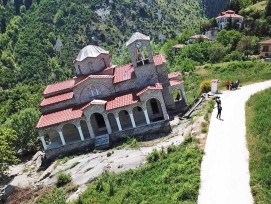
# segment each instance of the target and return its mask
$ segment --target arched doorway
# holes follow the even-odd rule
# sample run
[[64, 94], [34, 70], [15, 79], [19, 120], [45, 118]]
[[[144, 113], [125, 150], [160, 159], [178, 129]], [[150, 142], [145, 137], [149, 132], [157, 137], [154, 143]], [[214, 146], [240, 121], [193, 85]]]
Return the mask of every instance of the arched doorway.
[[141, 107], [137, 106], [138, 107], [133, 108], [133, 114], [136, 126], [138, 126], [142, 125], [147, 124], [144, 113]]
[[85, 120], [81, 120], [80, 123], [80, 124], [84, 138], [87, 138], [85, 139], [90, 138], [90, 134], [88, 129], [87, 124]]
[[116, 132], [119, 131], [117, 123], [115, 117], [113, 113], [109, 113], [108, 116], [109, 121], [112, 131], [112, 132]]
[[119, 117], [121, 125], [123, 130], [126, 129], [128, 129], [133, 128], [131, 120], [129, 114], [126, 110], [123, 110], [119, 112]]
[[49, 129], [45, 135], [45, 139], [47, 144], [48, 144], [47, 148], [49, 149], [54, 148], [58, 148], [56, 147], [62, 146], [62, 142], [58, 132], [54, 129]]
[[93, 131], [96, 137], [97, 136], [107, 134], [108, 134], [108, 133], [105, 122], [103, 115], [99, 113], [95, 113], [91, 115], [90, 120], [93, 130]]
[[164, 120], [164, 118], [162, 109], [160, 101], [154, 98], [153, 98], [149, 100], [148, 100], [146, 104], [147, 108], [147, 111], [151, 122], [155, 122], [157, 121]]
[[76, 141], [81, 141], [80, 135], [78, 130], [76, 126], [73, 124], [65, 124], [62, 129], [62, 134], [63, 132], [64, 139], [67, 144], [70, 143], [72, 143]]

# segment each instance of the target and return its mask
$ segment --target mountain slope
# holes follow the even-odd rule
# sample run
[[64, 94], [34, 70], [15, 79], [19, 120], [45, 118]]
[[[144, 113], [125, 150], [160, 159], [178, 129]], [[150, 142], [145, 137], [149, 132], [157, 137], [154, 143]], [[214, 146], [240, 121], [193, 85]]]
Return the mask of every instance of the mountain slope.
[[204, 6], [204, 11], [205, 15], [209, 18], [216, 17], [226, 6], [229, 0], [202, 0], [203, 8]]
[[[10, 84], [20, 81], [26, 83], [36, 82], [49, 83], [71, 76], [71, 70], [72, 62], [80, 49], [88, 44], [96, 44], [112, 51], [114, 53], [115, 48], [120, 48], [131, 34], [136, 31], [140, 31], [151, 36], [154, 41], [162, 41], [179, 33], [186, 28], [196, 28], [203, 17], [200, 0], [161, 0], [133, 1], [109, 0], [95, 1], [79, 0], [81, 1], [71, 0], [67, 1], [61, 0], [48, 0], [34, 1], [30, 7], [28, 4], [28, 10], [19, 0], [14, 2], [14, 9], [13, 14], [20, 15], [21, 20], [19, 26], [17, 35], [15, 37], [15, 43], [11, 46], [4, 46], [2, 51], [10, 50], [16, 72], [12, 73], [16, 75], [16, 82], [11, 80]], [[61, 50], [57, 51], [54, 47], [58, 38], [58, 44], [62, 44]], [[12, 6], [11, 0], [3, 8], [11, 10]], [[0, 61], [0, 69], [9, 68], [6, 64]], [[0, 87], [9, 88], [10, 87], [0, 83]]]

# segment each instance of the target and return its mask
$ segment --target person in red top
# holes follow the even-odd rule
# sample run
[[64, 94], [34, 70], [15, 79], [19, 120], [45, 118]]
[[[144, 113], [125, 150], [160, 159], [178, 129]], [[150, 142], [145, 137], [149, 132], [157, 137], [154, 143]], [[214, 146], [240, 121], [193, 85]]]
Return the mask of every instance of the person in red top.
[[229, 90], [230, 82], [231, 81], [226, 81], [226, 86], [228, 91]]

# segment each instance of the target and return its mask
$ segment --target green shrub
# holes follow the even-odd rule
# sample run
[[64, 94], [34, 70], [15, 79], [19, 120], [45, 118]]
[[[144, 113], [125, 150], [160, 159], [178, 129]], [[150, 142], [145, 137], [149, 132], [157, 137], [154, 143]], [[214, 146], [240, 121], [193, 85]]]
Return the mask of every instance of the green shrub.
[[47, 193], [40, 198], [36, 203], [37, 204], [66, 204], [66, 201], [65, 194], [62, 188], [54, 188], [53, 190], [48, 193]]
[[208, 131], [208, 127], [203, 127], [202, 129], [202, 133], [207, 133]]
[[57, 177], [57, 186], [62, 186], [70, 182], [71, 180], [71, 175], [67, 173], [63, 172], [62, 172], [58, 174]]
[[210, 91], [211, 89], [211, 81], [209, 80], [205, 80], [203, 81], [202, 81], [200, 85], [200, 90], [201, 88], [202, 93], [206, 93]]
[[169, 146], [167, 149], [167, 153], [169, 154], [173, 153], [177, 151], [177, 146], [173, 145]]
[[159, 151], [156, 149], [155, 149], [147, 156], [147, 160], [149, 163], [153, 163], [159, 160], [160, 156]]

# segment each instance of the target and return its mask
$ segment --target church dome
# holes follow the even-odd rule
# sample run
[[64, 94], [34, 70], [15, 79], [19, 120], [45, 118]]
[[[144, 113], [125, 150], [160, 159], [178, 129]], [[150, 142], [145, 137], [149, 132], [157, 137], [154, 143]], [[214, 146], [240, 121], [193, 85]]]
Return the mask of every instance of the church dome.
[[87, 46], [82, 49], [81, 50], [77, 56], [75, 60], [76, 61], [82, 61], [87, 58], [89, 57], [94, 58], [98, 57], [101, 54], [109, 54], [109, 51], [107, 51], [100, 47], [92, 45], [89, 45]]

